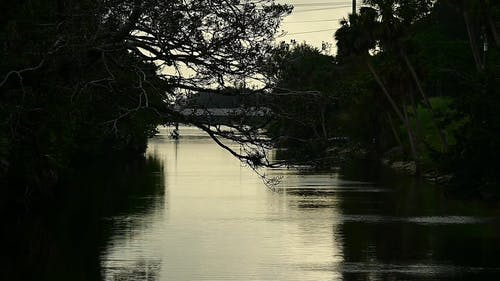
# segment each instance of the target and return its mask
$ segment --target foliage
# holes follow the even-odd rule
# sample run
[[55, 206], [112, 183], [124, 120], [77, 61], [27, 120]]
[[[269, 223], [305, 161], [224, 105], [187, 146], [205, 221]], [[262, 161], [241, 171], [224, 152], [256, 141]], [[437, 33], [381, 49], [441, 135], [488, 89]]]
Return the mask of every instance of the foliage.
[[[486, 1], [472, 5], [452, 5], [447, 1], [436, 1], [435, 5], [421, 1], [422, 6], [416, 6], [410, 1], [365, 1], [370, 6], [360, 12], [359, 16], [350, 15], [349, 21], [344, 21], [342, 27], [336, 34], [339, 48], [338, 56], [345, 63], [353, 63], [349, 58], [361, 54], [378, 70], [383, 85], [400, 108], [404, 108], [404, 118], [395, 119], [398, 125], [397, 136], [384, 135], [384, 138], [393, 138], [393, 145], [403, 145], [409, 152], [411, 145], [415, 147], [414, 159], [426, 170], [439, 170], [456, 174], [457, 183], [475, 184], [468, 186], [492, 186], [499, 183], [497, 176], [492, 172], [498, 165], [489, 161], [493, 155], [497, 155], [498, 150], [493, 144], [497, 142], [500, 131], [494, 125], [485, 130], [486, 124], [494, 124], [499, 115], [492, 108], [498, 108], [498, 95], [495, 94], [499, 81], [492, 77], [499, 77], [498, 61], [499, 46], [495, 39], [496, 34], [495, 23], [500, 21], [500, 14], [492, 13], [498, 5]], [[490, 41], [488, 53], [478, 54], [479, 46], [485, 38]], [[398, 113], [382, 102], [382, 111]], [[364, 35], [369, 44], [360, 44], [359, 35]], [[371, 26], [372, 32], [365, 32], [366, 26]], [[365, 20], [369, 20], [373, 23], [366, 25]], [[388, 126], [387, 122], [383, 122], [380, 126]], [[365, 57], [368, 50], [372, 55]], [[353, 53], [349, 50], [359, 50]], [[463, 24], [456, 24], [462, 20]]]
[[[174, 104], [177, 99], [204, 90], [215, 92], [223, 90], [229, 82], [257, 77], [264, 59], [268, 55], [272, 39], [282, 17], [292, 9], [288, 6], [276, 5], [273, 0], [255, 1], [246, 0], [228, 1], [218, 0], [204, 1], [194, 0], [190, 1], [128, 0], [70, 1], [26, 0], [13, 3], [1, 19], [0, 34], [2, 45], [0, 54], [0, 182], [7, 181], [8, 191], [13, 198], [51, 193], [61, 173], [82, 157], [100, 157], [104, 154], [140, 153], [145, 150], [147, 138], [153, 135], [157, 125], [170, 121], [179, 121], [194, 124], [208, 131], [215, 138], [229, 135], [218, 132], [205, 120], [196, 119], [180, 114]], [[242, 137], [241, 142], [250, 140]]]
[[289, 158], [296, 160], [310, 160], [320, 157], [328, 146], [329, 139], [337, 134], [331, 124], [335, 121], [336, 109], [336, 98], [334, 89], [339, 82], [334, 78], [338, 75], [334, 67], [333, 57], [323, 54], [317, 49], [306, 44], [292, 45], [281, 43], [275, 51], [268, 64], [268, 75], [274, 82], [275, 88], [270, 101], [270, 106], [275, 116], [275, 120], [268, 126], [267, 133], [276, 141], [278, 146], [289, 148]]
[[[397, 157], [404, 160], [415, 161], [418, 173], [423, 174], [429, 172], [454, 175], [453, 183], [466, 189], [478, 191], [482, 194], [497, 193], [500, 182], [498, 166], [500, 135], [499, 121], [500, 96], [498, 92], [500, 80], [500, 37], [497, 30], [500, 25], [500, 4], [495, 1], [451, 1], [447, 0], [429, 1], [367, 0], [357, 14], [351, 14], [340, 22], [340, 27], [335, 34], [337, 54], [331, 67], [334, 73], [328, 83], [309, 84], [308, 91], [321, 90], [336, 98], [331, 104], [333, 108], [326, 126], [328, 131], [347, 136], [354, 142], [360, 143], [383, 157]], [[292, 73], [289, 80], [282, 79], [281, 87], [285, 88], [298, 83], [293, 79], [301, 74]], [[310, 70], [305, 63], [304, 72], [312, 76], [322, 72], [317, 69]], [[300, 106], [287, 104], [287, 111], [296, 112]], [[294, 66], [286, 64], [279, 69], [284, 72]], [[308, 113], [298, 119], [304, 121], [314, 115]], [[299, 121], [283, 121], [290, 126]], [[306, 54], [311, 60], [314, 55]], [[318, 109], [325, 106], [318, 103]]]

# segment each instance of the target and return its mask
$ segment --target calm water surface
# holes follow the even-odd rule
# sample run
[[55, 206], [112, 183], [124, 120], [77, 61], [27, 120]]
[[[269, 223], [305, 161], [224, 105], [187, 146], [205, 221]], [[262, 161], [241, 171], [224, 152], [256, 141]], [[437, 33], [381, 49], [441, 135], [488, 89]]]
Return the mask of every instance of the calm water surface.
[[283, 176], [282, 183], [273, 190], [266, 188], [258, 176], [214, 144], [196, 129], [182, 128], [180, 141], [169, 140], [167, 130], [150, 142], [148, 154], [164, 162], [165, 193], [159, 197], [157, 206], [147, 214], [107, 217], [113, 226], [113, 235], [100, 255], [104, 280], [239, 280], [428, 280], [484, 278], [500, 278], [499, 249], [499, 226], [493, 213], [476, 206], [445, 201], [433, 188], [406, 183], [387, 186], [360, 178], [352, 179], [341, 173], [302, 173], [296, 170], [278, 170], [268, 171], [269, 176]]
[[[119, 168], [96, 167], [90, 176], [81, 175], [79, 187], [94, 190], [85, 197], [78, 195], [74, 201], [70, 200], [52, 220], [43, 220], [23, 229], [19, 244], [14, 243], [14, 257], [7, 262], [9, 280], [36, 275], [38, 280], [342, 280], [500, 280], [500, 226], [497, 207], [480, 203], [448, 200], [439, 189], [396, 176], [377, 168], [352, 167], [333, 172], [305, 172], [293, 169], [265, 171], [271, 176], [281, 176], [283, 181], [274, 189], [267, 188], [256, 174], [213, 143], [195, 128], [183, 127], [179, 141], [169, 140], [169, 130], [165, 128], [150, 142], [146, 162]], [[27, 249], [28, 254], [19, 254], [19, 248]]]

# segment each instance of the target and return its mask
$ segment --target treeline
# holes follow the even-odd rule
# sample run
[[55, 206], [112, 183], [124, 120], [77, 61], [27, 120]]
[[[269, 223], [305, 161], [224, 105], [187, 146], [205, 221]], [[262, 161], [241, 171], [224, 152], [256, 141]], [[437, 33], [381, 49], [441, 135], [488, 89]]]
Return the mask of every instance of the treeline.
[[341, 22], [341, 26], [335, 34], [337, 53], [333, 58], [310, 46], [281, 44], [268, 68], [278, 86], [276, 93], [283, 93], [275, 109], [284, 113], [270, 130], [271, 135], [281, 136], [281, 145], [288, 148], [291, 157], [313, 162], [328, 156], [333, 159], [345, 150], [376, 154], [377, 158], [414, 162], [416, 175], [445, 174], [454, 175], [451, 182], [482, 195], [498, 193], [499, 176], [497, 160], [500, 156], [500, 39], [498, 31], [500, 27], [500, 3], [493, 1], [424, 1], [366, 0], [358, 14], [351, 14]]
[[[273, 40], [282, 18], [292, 11], [290, 6], [275, 4], [273, 0], [204, 1], [116, 0], [87, 1], [59, 0], [24, 0], [0, 4], [4, 11], [0, 21], [0, 168], [1, 200], [24, 200], [53, 193], [61, 176], [84, 160], [143, 152], [157, 125], [170, 122], [190, 123], [207, 132], [214, 141], [250, 166], [271, 165], [265, 150], [275, 145], [288, 148], [286, 158], [291, 162], [308, 162], [322, 166], [348, 154], [374, 154], [378, 157], [415, 162], [417, 174], [433, 172], [454, 175], [454, 180], [471, 190], [497, 190], [499, 179], [496, 161], [500, 155], [500, 89], [500, 37], [498, 33], [500, 18], [500, 3], [492, 1], [420, 1], [380, 0], [366, 1], [358, 13], [343, 20], [336, 34], [337, 54], [333, 57], [306, 45], [281, 45], [273, 47]], [[267, 116], [252, 126], [245, 122], [230, 122], [231, 130], [218, 127], [206, 120], [180, 114], [177, 109], [180, 102], [197, 93], [207, 93], [242, 96], [247, 102], [272, 109], [275, 117]], [[235, 141], [246, 147], [239, 152], [224, 145], [223, 139]], [[265, 127], [271, 138], [261, 138], [260, 134]], [[231, 97], [223, 103], [234, 104]], [[248, 84], [262, 87], [247, 89]], [[207, 99], [197, 101], [206, 106]]]

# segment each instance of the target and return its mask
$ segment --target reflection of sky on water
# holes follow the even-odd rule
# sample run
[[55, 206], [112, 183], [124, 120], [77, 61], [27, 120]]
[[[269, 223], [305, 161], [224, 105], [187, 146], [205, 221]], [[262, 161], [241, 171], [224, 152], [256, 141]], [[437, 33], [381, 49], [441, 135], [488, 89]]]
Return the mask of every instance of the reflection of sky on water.
[[147, 154], [164, 161], [165, 194], [158, 197], [152, 211], [107, 218], [113, 226], [113, 236], [102, 253], [103, 274], [106, 280], [401, 280], [469, 280], [476, 277], [485, 280], [499, 275], [500, 271], [495, 262], [499, 242], [498, 221], [479, 208], [466, 209], [464, 204], [448, 207], [437, 189], [400, 182], [390, 187], [373, 182], [349, 180], [334, 172], [323, 173], [281, 169], [268, 171], [269, 176], [283, 176], [282, 182], [273, 190], [266, 188], [257, 175], [212, 142], [195, 128], [181, 127], [181, 139], [177, 141], [169, 140], [169, 129], [162, 129], [157, 137], [150, 142]]
[[[111, 240], [103, 254], [103, 270], [107, 280], [150, 280], [143, 276], [155, 276], [156, 280], [316, 280], [338, 278], [338, 272], [325, 270], [342, 261], [342, 255], [333, 234], [335, 230], [331, 223], [336, 215], [334, 207], [317, 209], [313, 212], [304, 212], [297, 206], [300, 197], [272, 191], [265, 187], [260, 178], [248, 168], [241, 166], [239, 162], [192, 128], [181, 128], [181, 139], [177, 142], [167, 138], [168, 132], [162, 130], [160, 137], [151, 141], [148, 153], [165, 160], [165, 199], [164, 211], [156, 211], [143, 217], [114, 218], [117, 233]], [[139, 220], [143, 222], [131, 224], [138, 228], [127, 228], [127, 223], [121, 220]], [[334, 198], [321, 198], [321, 200], [334, 202]], [[323, 270], [314, 270], [319, 266], [323, 265]]]

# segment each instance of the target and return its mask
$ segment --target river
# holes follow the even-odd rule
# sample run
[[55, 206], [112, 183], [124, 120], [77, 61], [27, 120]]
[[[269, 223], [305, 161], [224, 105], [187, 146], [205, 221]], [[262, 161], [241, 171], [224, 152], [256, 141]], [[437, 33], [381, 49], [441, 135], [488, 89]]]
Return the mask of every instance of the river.
[[[28, 224], [17, 224], [6, 251], [11, 255], [0, 263], [4, 266], [2, 280], [155, 280], [481, 280], [500, 280], [500, 228], [498, 208], [484, 203], [449, 199], [441, 188], [420, 183], [403, 176], [398, 176], [380, 167], [356, 165], [334, 171], [314, 172], [295, 169], [278, 169], [262, 171], [272, 177], [281, 177], [281, 183], [273, 188], [266, 187], [259, 176], [215, 144], [199, 130], [188, 127], [180, 127], [180, 140], [169, 139], [169, 128], [161, 128], [159, 134], [150, 141], [145, 160], [119, 167], [93, 167], [89, 173], [76, 178], [75, 196], [66, 200], [58, 211]], [[84, 197], [81, 188], [89, 189]]]

